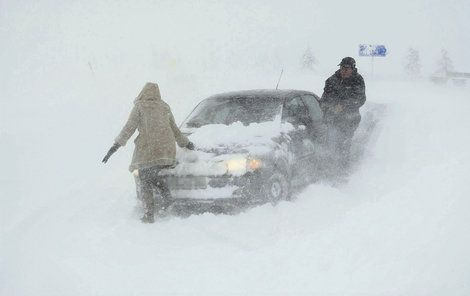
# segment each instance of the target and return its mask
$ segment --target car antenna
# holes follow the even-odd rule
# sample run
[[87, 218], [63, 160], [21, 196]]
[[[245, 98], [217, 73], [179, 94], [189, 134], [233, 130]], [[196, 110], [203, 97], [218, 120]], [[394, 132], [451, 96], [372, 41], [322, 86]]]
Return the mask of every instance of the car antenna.
[[283, 69], [281, 69], [281, 72], [276, 86], [276, 90], [277, 90], [281, 79], [283, 73]]

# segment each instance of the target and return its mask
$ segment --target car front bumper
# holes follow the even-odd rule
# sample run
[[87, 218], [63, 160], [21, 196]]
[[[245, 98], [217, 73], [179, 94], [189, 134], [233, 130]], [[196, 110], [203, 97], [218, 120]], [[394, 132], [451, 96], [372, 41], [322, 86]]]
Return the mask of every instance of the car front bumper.
[[178, 176], [172, 175], [166, 176], [166, 181], [173, 198], [173, 209], [177, 211], [195, 213], [211, 212], [218, 213], [231, 213], [259, 202], [256, 198], [259, 194], [256, 193], [260, 190], [259, 182], [260, 174], [254, 173], [249, 173], [242, 176]]

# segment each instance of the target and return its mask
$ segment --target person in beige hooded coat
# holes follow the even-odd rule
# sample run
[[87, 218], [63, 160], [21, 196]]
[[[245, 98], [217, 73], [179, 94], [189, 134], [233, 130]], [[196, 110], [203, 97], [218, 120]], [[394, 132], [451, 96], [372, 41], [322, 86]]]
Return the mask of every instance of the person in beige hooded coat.
[[155, 200], [153, 196], [153, 187], [158, 188], [168, 207], [171, 196], [164, 179], [157, 175], [161, 169], [175, 165], [176, 146], [175, 141], [180, 147], [184, 147], [192, 150], [195, 146], [180, 131], [176, 124], [169, 105], [162, 100], [159, 89], [158, 84], [147, 82], [135, 101], [134, 106], [127, 122], [115, 140], [115, 144], [111, 148], [103, 160], [105, 164], [111, 155], [121, 146], [125, 146], [127, 142], [137, 129], [139, 133], [134, 142], [135, 148], [129, 170], [136, 175], [136, 184], [141, 193], [145, 211], [142, 221], [152, 223], [154, 220]]

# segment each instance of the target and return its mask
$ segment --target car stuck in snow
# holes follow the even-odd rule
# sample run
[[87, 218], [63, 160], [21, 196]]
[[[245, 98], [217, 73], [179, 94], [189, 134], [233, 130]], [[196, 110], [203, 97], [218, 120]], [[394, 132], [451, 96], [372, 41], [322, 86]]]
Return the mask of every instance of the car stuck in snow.
[[197, 147], [196, 151], [178, 150], [177, 155], [178, 162], [175, 167], [161, 171], [173, 195], [173, 211], [194, 213], [207, 212], [229, 212], [253, 205], [289, 199], [293, 190], [312, 181], [321, 169], [325, 153], [322, 144], [325, 138], [326, 128], [323, 123], [323, 115], [318, 102], [319, 97], [312, 92], [296, 90], [248, 90], [214, 95], [201, 101], [183, 122], [180, 129]]

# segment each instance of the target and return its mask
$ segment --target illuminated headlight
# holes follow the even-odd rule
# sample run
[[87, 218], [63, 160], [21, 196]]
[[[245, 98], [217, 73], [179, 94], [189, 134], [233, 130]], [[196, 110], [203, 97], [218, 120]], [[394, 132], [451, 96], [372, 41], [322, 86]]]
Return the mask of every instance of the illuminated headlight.
[[135, 177], [138, 177], [139, 176], [139, 172], [136, 168], [132, 173]]
[[258, 159], [252, 158], [240, 157], [242, 158], [237, 158], [226, 160], [225, 163], [228, 172], [234, 174], [243, 174], [248, 171], [253, 171], [262, 167], [262, 161]]
[[225, 164], [228, 172], [233, 173], [243, 173], [246, 171], [246, 167], [247, 159], [245, 158], [236, 158], [234, 159], [230, 159], [225, 161]]
[[258, 159], [254, 158], [248, 158], [246, 164], [247, 170], [252, 171], [253, 171], [262, 167], [262, 161]]

